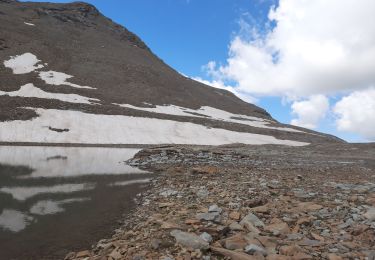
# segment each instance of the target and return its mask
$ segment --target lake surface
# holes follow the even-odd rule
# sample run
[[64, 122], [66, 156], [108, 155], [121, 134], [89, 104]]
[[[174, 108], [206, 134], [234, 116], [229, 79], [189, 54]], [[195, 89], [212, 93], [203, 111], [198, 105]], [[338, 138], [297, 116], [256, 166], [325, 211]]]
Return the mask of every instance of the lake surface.
[[63, 147], [0, 146], [0, 259], [52, 259], [61, 258], [71, 251], [76, 251], [89, 248], [94, 243], [103, 238], [111, 236], [115, 228], [120, 225], [119, 221], [124, 219], [125, 215], [135, 206], [134, 199], [136, 194], [146, 189], [151, 177], [150, 173], [126, 165], [124, 161], [131, 158], [140, 149], [119, 148]]

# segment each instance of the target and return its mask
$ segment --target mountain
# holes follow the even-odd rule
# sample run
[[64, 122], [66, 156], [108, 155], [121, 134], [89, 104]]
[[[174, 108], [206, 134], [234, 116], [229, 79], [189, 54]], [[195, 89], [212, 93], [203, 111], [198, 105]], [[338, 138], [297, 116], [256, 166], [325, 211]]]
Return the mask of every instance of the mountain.
[[10, 0], [0, 0], [0, 143], [110, 144], [203, 144], [212, 145], [232, 143], [261, 144], [305, 145], [311, 143], [344, 142], [338, 138], [298, 127], [281, 124], [275, 120], [263, 109], [243, 101], [227, 91], [210, 87], [186, 77], [175, 71], [155, 55], [139, 37], [104, 16], [92, 5], [80, 2], [64, 4], [21, 2]]

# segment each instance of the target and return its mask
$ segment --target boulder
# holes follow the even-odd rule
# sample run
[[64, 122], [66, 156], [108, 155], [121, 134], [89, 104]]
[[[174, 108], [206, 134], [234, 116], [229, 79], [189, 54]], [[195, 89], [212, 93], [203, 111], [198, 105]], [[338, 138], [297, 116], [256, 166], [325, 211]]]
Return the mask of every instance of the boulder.
[[193, 233], [184, 232], [179, 230], [174, 230], [170, 232], [170, 235], [174, 237], [175, 238], [177, 243], [185, 247], [194, 249], [208, 249], [210, 244], [199, 236]]

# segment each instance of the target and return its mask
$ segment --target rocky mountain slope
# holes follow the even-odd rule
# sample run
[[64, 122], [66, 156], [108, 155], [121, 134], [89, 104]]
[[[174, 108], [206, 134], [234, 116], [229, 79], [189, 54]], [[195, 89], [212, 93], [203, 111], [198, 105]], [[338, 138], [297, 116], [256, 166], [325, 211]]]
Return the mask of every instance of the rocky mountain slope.
[[123, 27], [106, 18], [92, 5], [78, 2], [69, 4], [61, 4], [21, 2], [10, 0], [0, 0], [0, 142], [14, 143], [25, 142], [39, 143], [112, 144], [160, 144], [164, 143], [187, 144], [204, 144], [213, 145], [231, 143], [264, 144], [277, 144], [299, 146], [311, 143], [343, 142], [337, 138], [308, 130], [278, 123], [264, 110], [254, 105], [246, 103], [227, 91], [210, 87], [185, 77], [174, 70], [153, 54], [143, 41]]

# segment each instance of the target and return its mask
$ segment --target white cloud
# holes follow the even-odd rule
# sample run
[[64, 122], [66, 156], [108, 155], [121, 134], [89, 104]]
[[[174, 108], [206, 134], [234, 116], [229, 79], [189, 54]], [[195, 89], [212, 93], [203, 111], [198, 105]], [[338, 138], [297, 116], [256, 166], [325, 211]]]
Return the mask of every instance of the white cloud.
[[316, 128], [319, 121], [324, 117], [327, 112], [329, 108], [329, 103], [328, 98], [323, 95], [313, 95], [309, 99], [301, 101], [297, 101], [293, 102], [292, 107], [292, 113], [297, 115], [299, 117], [292, 120], [290, 124], [294, 125], [312, 129]]
[[334, 107], [333, 111], [338, 117], [336, 122], [339, 130], [344, 131], [355, 132], [360, 134], [368, 140], [375, 141], [375, 88], [374, 87], [364, 90], [356, 91], [341, 99]]
[[375, 25], [375, 1], [371, 0], [298, 0], [279, 0], [279, 5], [271, 8], [268, 14], [268, 19], [262, 27], [250, 21], [247, 25], [242, 18], [240, 25], [240, 30], [230, 43], [228, 57], [226, 63], [218, 66], [215, 61], [210, 61], [205, 67], [206, 71], [212, 82], [233, 82], [231, 92], [254, 96], [278, 96], [290, 103], [292, 112], [297, 117], [290, 122], [295, 125], [311, 128], [315, 128], [329, 110], [328, 98], [346, 93], [350, 94], [338, 102], [334, 112], [339, 116], [336, 123], [338, 130], [358, 133], [370, 139], [374, 139], [374, 128], [375, 115], [373, 101], [367, 97], [363, 103], [360, 97], [373, 94], [373, 88], [369, 90], [369, 86], [375, 86]]
[[375, 30], [375, 17], [372, 13], [375, 9], [375, 1], [371, 0], [329, 0], [317, 0], [313, 1], [305, 0], [298, 1], [288, 0], [280, 0], [279, 6], [271, 9], [268, 16], [270, 21], [276, 22], [276, 26], [265, 34], [260, 34], [254, 37], [254, 32], [248, 31], [252, 39], [248, 40], [240, 35], [234, 38], [230, 45], [229, 56], [226, 65], [217, 67], [212, 61], [208, 65], [208, 70], [215, 80], [229, 79], [238, 83], [237, 90], [254, 94], [280, 96], [286, 95], [295, 96], [307, 96], [317, 94], [332, 94], [338, 91], [351, 90], [365, 88], [375, 83]]

